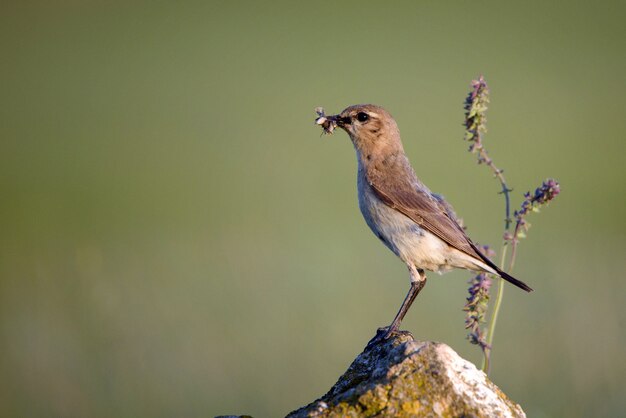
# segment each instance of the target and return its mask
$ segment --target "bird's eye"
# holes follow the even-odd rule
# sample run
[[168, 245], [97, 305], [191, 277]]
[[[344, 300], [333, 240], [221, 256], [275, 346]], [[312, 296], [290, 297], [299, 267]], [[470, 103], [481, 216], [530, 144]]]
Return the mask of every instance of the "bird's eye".
[[368, 120], [369, 119], [369, 115], [367, 113], [363, 112], [359, 112], [356, 117], [359, 122], [364, 122]]

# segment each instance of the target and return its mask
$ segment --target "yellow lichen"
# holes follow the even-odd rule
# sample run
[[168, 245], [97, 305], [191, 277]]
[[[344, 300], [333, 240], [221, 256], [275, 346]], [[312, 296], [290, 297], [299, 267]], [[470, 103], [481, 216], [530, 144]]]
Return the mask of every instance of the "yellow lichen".
[[417, 400], [413, 400], [415, 401], [410, 401], [402, 403], [401, 406], [402, 411], [408, 413], [412, 414], [416, 414], [419, 412], [421, 405], [419, 401]]

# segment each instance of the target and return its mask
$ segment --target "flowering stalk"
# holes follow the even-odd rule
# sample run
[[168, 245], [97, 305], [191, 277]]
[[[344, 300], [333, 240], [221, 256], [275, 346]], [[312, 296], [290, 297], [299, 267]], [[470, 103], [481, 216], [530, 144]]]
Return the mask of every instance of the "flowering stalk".
[[[505, 233], [509, 231], [511, 223], [510, 208], [510, 189], [507, 184], [502, 170], [498, 168], [488, 154], [482, 142], [483, 134], [487, 131], [486, 126], [487, 119], [485, 114], [489, 104], [489, 88], [482, 75], [476, 80], [472, 80], [472, 89], [466, 99], [464, 107], [465, 111], [465, 135], [464, 139], [470, 143], [468, 151], [477, 155], [479, 164], [485, 164], [492, 171], [495, 178], [500, 182], [501, 192], [505, 201], [505, 222], [504, 227]], [[494, 311], [490, 319], [489, 331], [485, 331], [480, 328], [480, 324], [485, 322], [485, 315], [480, 316], [480, 322], [477, 326], [480, 331], [473, 331], [467, 336], [471, 343], [479, 345], [483, 353], [483, 363], [482, 367], [485, 372], [489, 371], [490, 356], [496, 321], [503, 297], [504, 288], [502, 278], [496, 277], [498, 285]], [[500, 268], [504, 268], [506, 256], [506, 239], [501, 252]], [[484, 298], [485, 312], [487, 307], [489, 297], [488, 288], [486, 294], [477, 296]], [[466, 315], [466, 325], [468, 320], [469, 311]], [[482, 339], [475, 339], [479, 334]], [[472, 288], [470, 287], [470, 298], [472, 294]]]
[[541, 207], [547, 204], [555, 198], [560, 192], [560, 184], [554, 179], [550, 178], [543, 182], [541, 186], [535, 189], [534, 195], [527, 191], [524, 195], [524, 201], [522, 202], [520, 210], [515, 211], [514, 215], [516, 222], [513, 234], [505, 233], [504, 239], [511, 243], [511, 257], [508, 268], [508, 273], [512, 270], [514, 266], [519, 240], [526, 237], [526, 233], [531, 225], [526, 220], [526, 216], [532, 212], [539, 212]]
[[[527, 222], [526, 217], [530, 212], [539, 212], [541, 206], [545, 205], [555, 198], [560, 192], [560, 185], [555, 179], [547, 179], [541, 186], [536, 189], [532, 196], [529, 191], [524, 194], [524, 201], [522, 202], [520, 210], [514, 211], [515, 225], [514, 232], [505, 231], [504, 235], [502, 263], [504, 266], [505, 259], [504, 255], [508, 244], [511, 243], [511, 254], [508, 266], [506, 272], [511, 273], [515, 263], [519, 241], [521, 238], [525, 238], [527, 232], [531, 225]], [[483, 371], [489, 372], [489, 358], [498, 314], [501, 304], [502, 298], [503, 280], [500, 279], [496, 301], [487, 334], [487, 351], [484, 357]]]
[[[485, 360], [488, 361], [490, 346], [487, 341], [485, 332], [482, 327], [488, 308], [489, 292], [492, 282], [491, 278], [485, 273], [479, 273], [469, 281], [470, 285], [469, 292], [464, 309], [466, 313], [465, 328], [470, 331], [467, 337], [471, 344], [478, 345], [482, 350]], [[481, 251], [490, 258], [496, 253], [487, 246], [482, 246]]]
[[464, 107], [465, 111], [465, 140], [470, 142], [469, 151], [478, 155], [478, 164], [484, 164], [489, 167], [499, 181], [501, 186], [501, 192], [504, 196], [505, 202], [505, 230], [509, 230], [511, 222], [510, 211], [510, 192], [503, 174], [503, 170], [498, 168], [488, 154], [482, 143], [482, 135], [487, 132], [486, 125], [487, 119], [485, 114], [488, 107], [489, 99], [489, 88], [482, 75], [476, 80], [472, 80], [472, 90], [467, 96]]
[[[489, 101], [489, 88], [481, 75], [478, 80], [472, 80], [472, 89], [465, 101], [465, 135], [464, 139], [470, 142], [469, 151], [478, 155], [478, 163], [487, 165], [491, 170], [500, 183], [505, 202], [505, 215], [504, 236], [501, 253], [500, 269], [511, 273], [515, 261], [519, 239], [524, 237], [530, 225], [525, 219], [526, 215], [532, 211], [538, 211], [539, 207], [551, 201], [560, 191], [559, 183], [552, 179], [546, 180], [541, 187], [536, 189], [534, 195], [527, 193], [520, 209], [514, 213], [516, 223], [512, 235], [510, 231], [512, 220], [510, 214], [510, 193], [512, 189], [508, 188], [503, 171], [497, 167], [489, 156], [482, 143], [482, 137], [486, 130], [486, 112]], [[498, 288], [495, 304], [490, 319], [488, 332], [480, 327], [484, 323], [489, 299], [489, 290], [492, 282], [486, 273], [480, 273], [470, 281], [469, 295], [464, 310], [466, 314], [466, 329], [470, 330], [468, 338], [472, 344], [479, 345], [483, 353], [483, 370], [488, 373], [490, 365], [490, 356], [497, 320], [503, 297], [504, 288], [502, 279], [497, 277]], [[506, 256], [508, 244], [512, 247], [508, 268], [505, 270]], [[484, 253], [490, 257], [489, 251], [494, 254], [488, 247], [483, 247]]]

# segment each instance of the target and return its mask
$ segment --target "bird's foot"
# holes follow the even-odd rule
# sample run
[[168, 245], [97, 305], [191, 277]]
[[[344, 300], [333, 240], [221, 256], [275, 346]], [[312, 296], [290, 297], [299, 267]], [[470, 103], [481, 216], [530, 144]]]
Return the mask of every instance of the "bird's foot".
[[408, 331], [398, 331], [398, 327], [390, 326], [382, 327], [377, 329], [376, 335], [368, 342], [366, 348], [369, 348], [377, 344], [389, 339], [392, 335], [402, 333], [408, 333]]

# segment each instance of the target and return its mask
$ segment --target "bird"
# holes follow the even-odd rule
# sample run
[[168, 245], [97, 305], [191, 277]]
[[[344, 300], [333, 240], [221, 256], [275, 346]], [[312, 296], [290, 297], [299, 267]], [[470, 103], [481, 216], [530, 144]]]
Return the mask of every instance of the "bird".
[[382, 107], [371, 104], [361, 104], [347, 107], [339, 114], [326, 116], [322, 108], [315, 108], [318, 115], [315, 123], [322, 126], [325, 133], [332, 133], [337, 126], [347, 133], [356, 152], [358, 170], [357, 175], [357, 187], [359, 208], [368, 226], [384, 245], [405, 263], [409, 271], [410, 287], [399, 310], [390, 325], [383, 329], [382, 337], [386, 339], [399, 330], [400, 324], [417, 296], [426, 284], [426, 270], [441, 273], [456, 269], [463, 269], [493, 274], [528, 292], [533, 291], [528, 285], [503, 271], [488, 258], [468, 236], [460, 224], [452, 207], [442, 196], [433, 192], [419, 180], [404, 151], [397, 123], [389, 112]]

